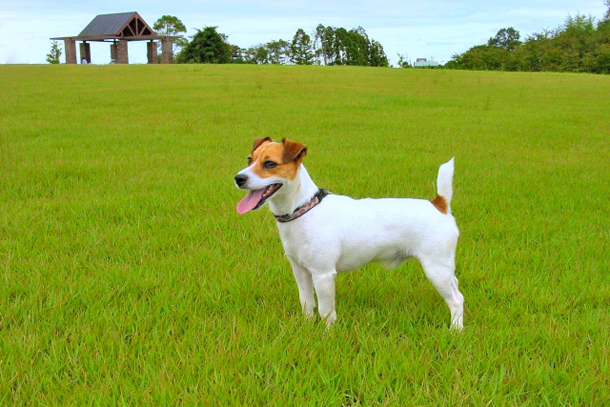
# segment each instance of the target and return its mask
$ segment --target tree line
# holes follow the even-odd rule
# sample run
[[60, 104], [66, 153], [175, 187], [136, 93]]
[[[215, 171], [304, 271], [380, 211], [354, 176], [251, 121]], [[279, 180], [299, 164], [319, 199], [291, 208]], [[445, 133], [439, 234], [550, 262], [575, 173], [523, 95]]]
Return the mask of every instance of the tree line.
[[253, 64], [338, 65], [372, 66], [377, 67], [389, 67], [389, 62], [382, 45], [375, 40], [370, 38], [362, 27], [350, 30], [319, 24], [311, 36], [299, 27], [291, 41], [283, 40], [273, 40], [264, 44], [258, 44], [248, 48], [242, 48], [229, 43], [227, 34], [217, 32], [217, 27], [206, 27], [196, 33], [191, 40], [183, 44], [175, 59], [177, 63], [230, 63]]
[[475, 46], [463, 53], [454, 55], [451, 61], [445, 64], [445, 68], [456, 69], [481, 70], [522, 71], [582, 72], [610, 74], [610, 0], [604, 0], [608, 8], [604, 17], [598, 21], [593, 17], [578, 14], [574, 17], [568, 16], [564, 24], [553, 30], [545, 30], [528, 36], [525, 41], [521, 41], [520, 33], [512, 27], [499, 30], [497, 34], [488, 40], [487, 44]]

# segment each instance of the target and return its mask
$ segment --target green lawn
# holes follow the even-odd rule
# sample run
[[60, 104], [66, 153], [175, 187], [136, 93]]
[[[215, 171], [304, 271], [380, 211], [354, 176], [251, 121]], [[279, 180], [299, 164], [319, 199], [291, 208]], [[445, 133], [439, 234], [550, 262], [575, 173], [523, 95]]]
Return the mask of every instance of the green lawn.
[[[0, 406], [191, 406], [195, 405], [380, 406], [601, 406], [610, 404], [610, 210], [610, 76], [323, 67], [174, 65], [170, 66], [0, 66]], [[301, 316], [296, 285], [268, 208], [239, 217], [234, 208], [244, 194], [233, 186], [233, 175], [244, 166], [253, 138], [265, 135], [291, 138], [308, 144], [307, 168], [319, 186], [354, 197], [434, 197], [438, 165], [456, 156], [452, 209], [461, 229], [456, 272], [466, 301], [463, 333], [450, 332], [448, 310], [415, 261], [390, 271], [377, 264], [337, 277], [338, 323], [328, 332], [321, 321], [308, 322]]]

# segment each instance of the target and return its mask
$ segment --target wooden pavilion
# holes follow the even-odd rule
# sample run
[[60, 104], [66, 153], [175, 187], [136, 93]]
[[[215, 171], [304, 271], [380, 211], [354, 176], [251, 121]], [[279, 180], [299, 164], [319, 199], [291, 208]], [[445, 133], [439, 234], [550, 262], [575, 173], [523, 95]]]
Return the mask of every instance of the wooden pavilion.
[[80, 60], [91, 64], [91, 54], [89, 42], [110, 42], [111, 63], [128, 64], [128, 41], [148, 41], [147, 50], [148, 63], [153, 64], [157, 63], [157, 45], [155, 41], [160, 41], [162, 45], [162, 63], [173, 63], [173, 40], [179, 37], [171, 36], [157, 35], [137, 12], [123, 12], [125, 13], [103, 14], [97, 15], [78, 36], [51, 38], [51, 40], [64, 40], [66, 64], [77, 64], [76, 41], [80, 41]]

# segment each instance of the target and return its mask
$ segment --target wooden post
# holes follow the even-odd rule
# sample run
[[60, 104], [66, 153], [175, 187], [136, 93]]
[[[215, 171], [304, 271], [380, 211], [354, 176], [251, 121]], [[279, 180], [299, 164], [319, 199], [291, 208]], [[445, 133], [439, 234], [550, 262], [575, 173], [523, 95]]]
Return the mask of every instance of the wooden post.
[[64, 47], [66, 60], [66, 64], [76, 64], [76, 51], [75, 40], [68, 39], [64, 39]]

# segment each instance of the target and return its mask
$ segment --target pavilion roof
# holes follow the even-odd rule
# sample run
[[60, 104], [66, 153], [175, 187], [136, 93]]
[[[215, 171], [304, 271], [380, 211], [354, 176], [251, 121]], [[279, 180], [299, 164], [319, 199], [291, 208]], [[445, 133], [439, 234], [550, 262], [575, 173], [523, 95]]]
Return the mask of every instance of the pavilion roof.
[[82, 31], [78, 36], [93, 36], [114, 35], [118, 35], [131, 19], [139, 17], [136, 12], [123, 12], [125, 13], [101, 14], [96, 16]]
[[97, 15], [81, 32], [78, 36], [53, 38], [53, 40], [63, 40], [68, 39], [82, 41], [98, 41], [122, 39], [127, 40], [149, 40], [165, 38], [178, 38], [171, 36], [158, 36], [136, 11], [130, 12]]

